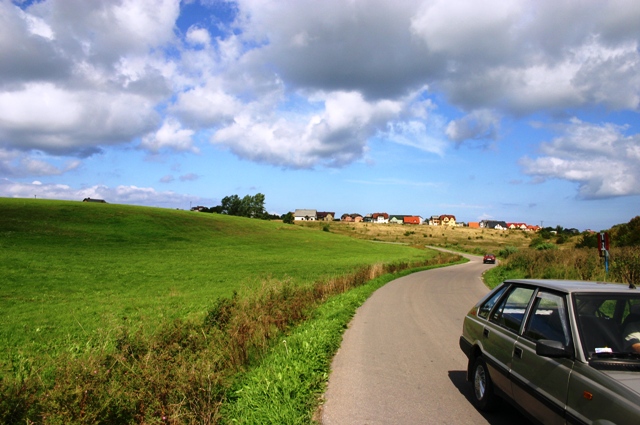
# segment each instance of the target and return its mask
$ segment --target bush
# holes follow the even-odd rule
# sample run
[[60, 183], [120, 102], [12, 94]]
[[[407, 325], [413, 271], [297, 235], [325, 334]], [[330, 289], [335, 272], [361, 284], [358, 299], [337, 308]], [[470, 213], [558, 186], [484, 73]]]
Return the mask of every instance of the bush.
[[501, 258], [506, 259], [510, 256], [518, 251], [518, 248], [511, 246], [507, 246], [500, 250], [498, 254]]
[[622, 282], [640, 286], [640, 247], [636, 246], [631, 247], [611, 248], [611, 273], [615, 280]]

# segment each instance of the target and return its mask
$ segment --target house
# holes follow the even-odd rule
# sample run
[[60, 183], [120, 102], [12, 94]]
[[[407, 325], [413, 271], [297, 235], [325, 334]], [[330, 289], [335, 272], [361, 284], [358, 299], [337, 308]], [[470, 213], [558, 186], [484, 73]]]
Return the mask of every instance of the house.
[[317, 212], [317, 214], [316, 216], [318, 221], [333, 221], [335, 216], [335, 212]]
[[439, 216], [440, 225], [454, 227], [456, 226], [456, 219], [454, 215], [443, 215]]
[[364, 221], [362, 215], [355, 213], [350, 214], [346, 213], [341, 216], [341, 221], [348, 222], [354, 222], [356, 223]]
[[406, 224], [413, 224], [418, 225], [422, 223], [422, 217], [418, 216], [405, 216], [403, 219], [403, 223]]
[[93, 199], [89, 197], [83, 199], [83, 202], [103, 203], [108, 203], [104, 200], [100, 199]]
[[317, 219], [317, 210], [307, 209], [296, 209], [294, 215], [294, 221], [316, 221]]
[[468, 225], [469, 228], [473, 228], [476, 229], [480, 228], [480, 223], [478, 222], [469, 222]]
[[404, 215], [391, 215], [389, 218], [389, 223], [394, 224], [400, 224], [404, 223], [404, 217], [407, 217]]
[[434, 215], [432, 215], [429, 220], [428, 224], [432, 226], [439, 226], [440, 224], [440, 216]]
[[526, 231], [531, 231], [536, 232], [540, 230], [541, 228], [540, 226], [536, 225], [528, 225]]
[[526, 223], [507, 223], [507, 228], [511, 230], [526, 230], [527, 228], [527, 227]]
[[372, 222], [377, 223], [388, 223], [389, 221], [389, 215], [386, 213], [373, 213], [371, 216]]
[[504, 221], [484, 220], [480, 222], [480, 227], [483, 228], [492, 229], [503, 230], [507, 230], [507, 223]]

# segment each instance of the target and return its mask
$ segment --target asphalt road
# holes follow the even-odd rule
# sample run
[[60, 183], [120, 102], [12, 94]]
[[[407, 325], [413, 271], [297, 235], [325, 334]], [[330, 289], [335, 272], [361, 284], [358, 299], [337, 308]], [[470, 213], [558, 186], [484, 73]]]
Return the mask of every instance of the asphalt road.
[[472, 261], [466, 264], [421, 272], [392, 281], [374, 293], [357, 312], [345, 333], [341, 347], [334, 359], [321, 415], [323, 425], [480, 424], [528, 424], [527, 419], [506, 403], [497, 413], [481, 414], [470, 403], [472, 388], [466, 377], [467, 359], [458, 346], [464, 315], [488, 290], [480, 280], [481, 273], [492, 266], [482, 264], [482, 257], [464, 255]]

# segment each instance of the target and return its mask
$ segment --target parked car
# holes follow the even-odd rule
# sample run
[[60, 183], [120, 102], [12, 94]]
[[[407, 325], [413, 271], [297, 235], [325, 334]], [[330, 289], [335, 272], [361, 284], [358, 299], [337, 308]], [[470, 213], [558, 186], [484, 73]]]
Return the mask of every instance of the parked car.
[[473, 385], [473, 402], [479, 410], [491, 410], [498, 407], [501, 399], [509, 401], [537, 422], [545, 424], [640, 424], [640, 320], [640, 291], [632, 285], [575, 281], [541, 280], [508, 280], [493, 290], [473, 307], [464, 319], [460, 347], [468, 358], [467, 378]]
[[496, 258], [494, 254], [488, 253], [484, 255], [483, 259], [483, 263], [485, 264], [490, 263], [495, 264], [496, 260]]

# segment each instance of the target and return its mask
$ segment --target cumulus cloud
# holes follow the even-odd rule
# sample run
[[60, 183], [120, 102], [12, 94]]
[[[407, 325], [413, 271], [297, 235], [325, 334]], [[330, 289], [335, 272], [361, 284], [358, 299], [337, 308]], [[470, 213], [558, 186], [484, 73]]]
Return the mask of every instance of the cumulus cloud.
[[110, 203], [154, 206], [172, 208], [180, 207], [187, 209], [191, 202], [208, 205], [213, 204], [213, 200], [199, 197], [176, 193], [171, 191], [158, 191], [153, 188], [121, 185], [116, 187], [111, 187], [99, 185], [78, 189], [62, 184], [47, 184], [36, 181], [29, 183], [21, 183], [4, 178], [0, 178], [0, 196], [4, 197], [53, 199], [60, 200], [75, 200], [80, 201], [88, 197], [96, 199], [103, 199]]
[[17, 178], [18, 177], [49, 176], [57, 176], [76, 169], [80, 166], [80, 161], [74, 159], [63, 161], [63, 163], [58, 165], [53, 163], [53, 160], [42, 155], [30, 155], [24, 152], [15, 150], [8, 150], [0, 148], [0, 175]]
[[233, 124], [220, 129], [211, 138], [212, 143], [224, 146], [240, 156], [256, 161], [296, 168], [311, 168], [318, 164], [334, 167], [344, 165], [362, 157], [366, 147], [367, 138], [383, 128], [390, 117], [397, 115], [402, 107], [400, 103], [386, 100], [367, 102], [359, 92], [331, 92], [329, 93], [316, 93], [313, 97], [314, 103], [321, 105], [316, 112], [294, 114], [290, 113], [283, 118], [260, 120], [249, 114], [237, 116]]
[[563, 179], [577, 183], [579, 187], [579, 196], [586, 199], [607, 198], [640, 194], [640, 134], [624, 135], [625, 127], [612, 124], [595, 125], [573, 118], [569, 124], [561, 127], [563, 135], [541, 145], [541, 156], [536, 158], [524, 157], [521, 162], [524, 172], [539, 179]]
[[[637, 111], [640, 107], [640, 3], [622, 0], [577, 2], [550, 0], [478, 1], [470, 0], [351, 0], [287, 0], [272, 2], [245, 0], [234, 1], [234, 20], [207, 27], [209, 20], [177, 30], [181, 8], [180, 0], [50, 0], [20, 4], [0, 0], [0, 57], [12, 59], [0, 62], [0, 149], [81, 157], [98, 153], [110, 145], [133, 144], [152, 153], [199, 152], [194, 142], [200, 136], [244, 159], [290, 168], [339, 167], [364, 158], [371, 138], [382, 139], [443, 156], [450, 142], [499, 139], [500, 119], [539, 113], [555, 114], [595, 107]], [[446, 102], [465, 116], [452, 121], [439, 116], [436, 103]], [[586, 193], [615, 193], [614, 188], [595, 190], [585, 183]], [[432, 98], [430, 107], [424, 106], [426, 96]]]
[[194, 131], [189, 129], [184, 129], [178, 121], [169, 117], [155, 133], [147, 135], [141, 141], [140, 147], [151, 152], [156, 153], [164, 149], [169, 149], [177, 151], [190, 151], [198, 154], [199, 150], [193, 144], [193, 138]]
[[487, 110], [476, 110], [460, 119], [451, 121], [447, 126], [446, 130], [446, 134], [448, 138], [456, 142], [462, 142], [471, 139], [478, 139], [495, 140], [498, 135], [500, 121], [494, 112]]

